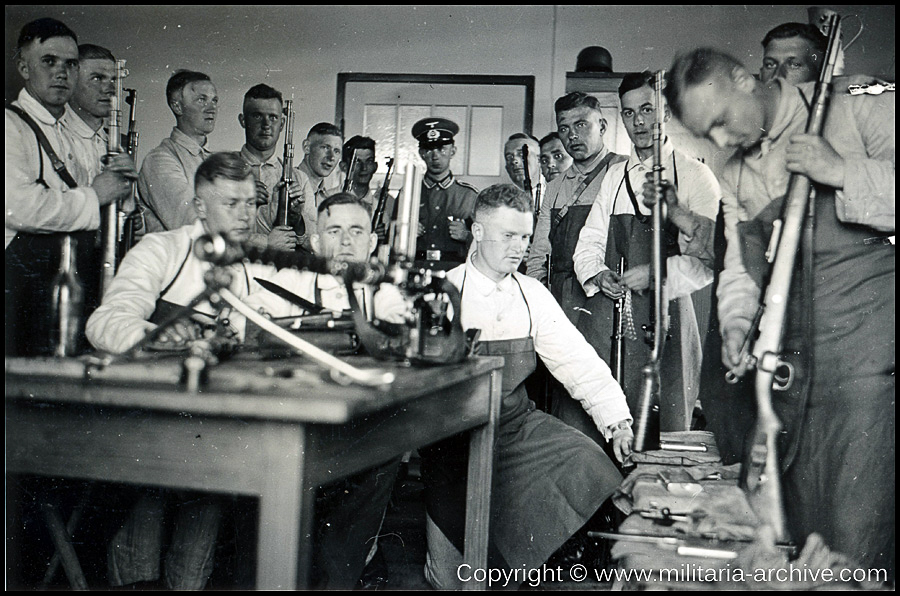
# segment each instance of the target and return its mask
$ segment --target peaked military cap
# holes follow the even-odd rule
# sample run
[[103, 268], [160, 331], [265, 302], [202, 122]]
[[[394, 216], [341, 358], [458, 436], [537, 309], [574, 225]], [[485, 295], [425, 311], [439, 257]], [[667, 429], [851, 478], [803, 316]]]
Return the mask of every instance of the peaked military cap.
[[412, 134], [419, 142], [420, 148], [436, 147], [452, 143], [454, 141], [454, 137], [459, 131], [458, 125], [449, 119], [436, 117], [431, 117], [420, 120], [413, 125]]

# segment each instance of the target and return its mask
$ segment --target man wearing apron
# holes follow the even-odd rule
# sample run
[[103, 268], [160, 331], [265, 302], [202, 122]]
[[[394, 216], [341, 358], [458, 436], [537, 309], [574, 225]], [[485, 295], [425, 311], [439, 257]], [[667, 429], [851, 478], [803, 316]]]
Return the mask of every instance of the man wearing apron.
[[527, 259], [527, 274], [546, 282], [548, 256], [550, 260], [549, 285], [552, 293], [571, 322], [576, 322], [586, 297], [574, 274], [572, 258], [579, 234], [601, 185], [612, 165], [627, 158], [613, 153], [604, 146], [603, 139], [607, 124], [601, 111], [599, 100], [592, 96], [577, 91], [557, 99], [555, 104], [556, 118], [559, 136], [566, 150], [573, 157], [573, 165], [548, 186], [534, 234], [534, 240]]
[[739, 352], [760, 296], [762, 250], [752, 252], [752, 228], [771, 229], [772, 215], [779, 212], [792, 172], [808, 176], [815, 186], [814, 229], [800, 251], [812, 257], [800, 291], [792, 290], [792, 305], [807, 318], [791, 317], [784, 341], [786, 356], [794, 363], [797, 374], [794, 385], [808, 390], [773, 393], [773, 403], [787, 433], [780, 452], [788, 530], [799, 544], [812, 532], [820, 534], [831, 549], [844, 554], [863, 568], [885, 570], [893, 578], [895, 529], [894, 328], [895, 107], [893, 93], [851, 95], [847, 79], [835, 78], [822, 136], [804, 134], [814, 85], [808, 83], [795, 87], [778, 78], [761, 84], [735, 58], [703, 48], [682, 56], [673, 67], [666, 93], [677, 116], [694, 134], [705, 136], [723, 146], [739, 148], [726, 167], [723, 179], [727, 251], [717, 293], [725, 366], [737, 367]]
[[[535, 354], [540, 355], [550, 372], [581, 402], [605, 437], [613, 441], [613, 449], [620, 461], [631, 451], [631, 416], [622, 393], [606, 365], [567, 319], [550, 293], [536, 280], [516, 272], [528, 245], [533, 227], [530, 197], [513, 185], [496, 185], [478, 194], [473, 229], [475, 249], [467, 262], [448, 273], [448, 279], [461, 290], [463, 328], [481, 328], [481, 354], [504, 355], [503, 393], [496, 449], [497, 456], [492, 493], [489, 552], [489, 566], [508, 570], [537, 568], [586, 523], [618, 485], [622, 477], [601, 448], [589, 438], [551, 416], [535, 410], [522, 383], [535, 368]], [[458, 573], [461, 556], [465, 508], [467, 452], [464, 434], [421, 449], [428, 523], [428, 554], [425, 577], [437, 588], [458, 587], [463, 579]]]
[[[631, 292], [629, 316], [636, 334], [624, 339], [624, 378], [619, 380], [633, 410], [638, 407], [642, 383], [642, 368], [650, 358], [650, 347], [644, 340], [642, 327], [653, 328], [650, 323], [652, 296], [649, 267], [653, 232], [650, 204], [645, 197], [653, 197], [652, 183], [643, 188], [653, 167], [653, 126], [656, 118], [652, 73], [644, 72], [625, 75], [619, 88], [623, 122], [633, 144], [630, 158], [610, 168], [579, 237], [574, 256], [574, 269], [588, 297], [576, 326], [605, 360], [611, 357], [614, 305], [627, 291]], [[709, 286], [712, 280], [713, 230], [721, 193], [716, 177], [704, 164], [674, 149], [670, 141], [665, 139], [662, 147], [663, 175], [676, 188], [667, 193], [667, 223], [664, 235], [664, 248], [666, 261], [665, 298], [669, 316], [668, 339], [662, 363], [660, 401], [661, 429], [665, 431], [688, 431], [698, 389], [701, 354], [701, 340], [691, 294]], [[576, 402], [563, 398], [555, 412], [563, 420], [589, 435], [600, 439]], [[626, 259], [626, 271], [620, 276], [616, 271], [622, 257]]]

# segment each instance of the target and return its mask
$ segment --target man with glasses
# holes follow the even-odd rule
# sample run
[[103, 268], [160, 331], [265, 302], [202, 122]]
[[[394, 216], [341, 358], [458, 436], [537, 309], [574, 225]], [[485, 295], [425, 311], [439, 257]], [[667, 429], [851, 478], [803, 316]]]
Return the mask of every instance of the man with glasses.
[[429, 262], [429, 267], [447, 269], [465, 262], [470, 235], [466, 220], [470, 220], [473, 213], [477, 192], [475, 188], [455, 178], [450, 170], [450, 163], [456, 152], [454, 137], [460, 131], [457, 124], [445, 118], [426, 118], [417, 122], [412, 129], [412, 134], [419, 142], [419, 154], [426, 166], [426, 173], [422, 186], [416, 259]]

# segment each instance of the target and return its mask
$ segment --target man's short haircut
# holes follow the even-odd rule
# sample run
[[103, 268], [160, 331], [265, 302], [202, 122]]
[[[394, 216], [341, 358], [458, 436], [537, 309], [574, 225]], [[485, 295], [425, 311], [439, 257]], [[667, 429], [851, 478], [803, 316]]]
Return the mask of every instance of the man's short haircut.
[[67, 26], [63, 23], [53, 18], [45, 17], [30, 22], [23, 26], [18, 39], [16, 50], [17, 57], [24, 48], [36, 40], [42, 43], [51, 38], [56, 37], [68, 37], [74, 40], [76, 44], [78, 43], [76, 34]]
[[243, 109], [245, 109], [249, 100], [258, 99], [277, 99], [282, 106], [284, 103], [282, 93], [270, 86], [263, 84], [257, 84], [249, 89], [245, 94], [243, 100]]
[[182, 92], [185, 86], [194, 83], [204, 81], [211, 81], [210, 77], [204, 73], [180, 69], [175, 72], [170, 78], [166, 87], [166, 95], [168, 104], [170, 107], [175, 100], [176, 95]]
[[81, 44], [78, 47], [80, 61], [95, 59], [116, 62], [115, 56], [106, 48], [97, 45], [89, 44]]
[[771, 41], [778, 39], [787, 39], [796, 37], [800, 37], [811, 42], [815, 50], [816, 50], [824, 55], [827, 49], [828, 39], [820, 30], [813, 25], [795, 22], [790, 22], [779, 25], [768, 32], [765, 36], [761, 43], [764, 49]]
[[557, 115], [561, 112], [570, 110], [581, 107], [588, 107], [602, 114], [600, 101], [594, 96], [581, 92], [572, 92], [557, 99], [554, 106]]
[[348, 166], [352, 158], [353, 150], [370, 150], [375, 152], [376, 142], [372, 138], [359, 135], [355, 135], [345, 142], [342, 148], [342, 155], [341, 162]]
[[313, 126], [309, 131], [307, 138], [308, 138], [314, 135], [325, 136], [336, 136], [343, 139], [343, 135], [339, 127], [331, 123], [322, 122]]
[[554, 131], [549, 133], [540, 139], [539, 143], [542, 149], [544, 145], [545, 145], [555, 140], [560, 141], [560, 137], [556, 131]]
[[317, 208], [317, 212], [319, 216], [334, 206], [341, 205], [355, 205], [365, 210], [367, 214], [372, 215], [371, 208], [368, 203], [351, 193], [346, 193], [342, 192], [330, 196], [323, 201]]
[[686, 89], [705, 82], [714, 74], [718, 72], [730, 73], [735, 67], [743, 67], [743, 64], [728, 54], [712, 48], [699, 48], [687, 53], [679, 54], [667, 74], [667, 79], [664, 94], [669, 106], [676, 118], [681, 118], [683, 112], [681, 103], [682, 97]]
[[629, 92], [642, 87], [647, 86], [653, 87], [654, 79], [654, 74], [646, 70], [639, 73], [629, 73], [624, 76], [618, 88], [618, 95], [621, 100], [624, 95]]
[[484, 214], [502, 207], [508, 207], [523, 213], [533, 213], [531, 195], [513, 184], [497, 184], [483, 190], [477, 195], [474, 211], [474, 221], [479, 221]]
[[242, 157], [239, 152], [217, 152], [212, 154], [201, 163], [197, 170], [194, 178], [195, 186], [195, 192], [205, 185], [213, 184], [217, 178], [223, 178], [235, 181], [243, 181], [252, 175], [251, 168]]
[[531, 140], [539, 144], [540, 144], [537, 138], [532, 135], [519, 132], [521, 133], [514, 133], [507, 139], [507, 143], [512, 141], [521, 139], [526, 140]]

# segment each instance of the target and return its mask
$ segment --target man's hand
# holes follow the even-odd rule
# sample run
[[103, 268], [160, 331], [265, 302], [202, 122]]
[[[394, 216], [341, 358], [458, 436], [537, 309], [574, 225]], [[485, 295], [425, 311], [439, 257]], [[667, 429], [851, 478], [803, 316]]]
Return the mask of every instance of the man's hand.
[[789, 172], [805, 175], [815, 182], [839, 189], [843, 188], [844, 184], [845, 164], [844, 160], [824, 138], [816, 135], [799, 134], [792, 137], [786, 152], [787, 161], [786, 166]]
[[256, 184], [256, 203], [258, 207], [267, 204], [269, 201], [269, 195], [268, 188], [262, 180], [257, 179], [255, 182]]
[[452, 218], [448, 225], [450, 236], [455, 240], [465, 242], [468, 237], [468, 230], [464, 221], [459, 219]]
[[421, 237], [422, 236], [423, 236], [425, 232], [425, 228], [424, 224], [420, 223], [418, 223], [417, 236]]
[[138, 176], [130, 155], [123, 153], [108, 157], [104, 171], [96, 176], [91, 186], [97, 194], [99, 203], [101, 207], [120, 200], [124, 200], [132, 195], [132, 185]]
[[596, 275], [595, 280], [601, 291], [608, 297], [613, 300], [618, 300], [622, 298], [625, 291], [625, 287], [621, 285], [621, 281], [618, 275], [611, 270], [606, 270]]
[[664, 198], [664, 207], [672, 207], [678, 204], [677, 194], [673, 186], [666, 180], [662, 180], [660, 185], [655, 185], [653, 179], [654, 174], [650, 172], [646, 174], [646, 180], [643, 186], [642, 202], [646, 207], [651, 208], [656, 204], [658, 195]]
[[[298, 182], [296, 180], [291, 183], [288, 191], [289, 207], [289, 212], [297, 216], [301, 215], [305, 199], [304, 194]], [[273, 196], [279, 196], [284, 185], [283, 181], [279, 181], [273, 189]]]
[[629, 290], [641, 292], [650, 288], [650, 269], [649, 264], [645, 264], [629, 268], [621, 277], [621, 284]]
[[267, 247], [273, 249], [287, 251], [293, 251], [296, 247], [298, 240], [296, 233], [292, 227], [288, 226], [275, 226], [267, 236]]
[[630, 425], [626, 420], [610, 428], [612, 431], [612, 439], [614, 455], [619, 462], [623, 464], [625, 457], [631, 454], [634, 441], [634, 435]]
[[750, 324], [743, 321], [735, 321], [722, 328], [721, 332], [723, 341], [722, 346], [722, 361], [726, 368], [734, 369], [735, 374], [739, 377], [743, 376], [747, 369], [747, 363], [743, 361], [741, 351], [745, 340], [750, 331]]
[[373, 233], [375, 233], [380, 243], [385, 243], [386, 241], [387, 233], [386, 228], [387, 228], [386, 224], [382, 223], [377, 226], [373, 229]]
[[201, 331], [199, 325], [188, 319], [182, 319], [177, 321], [166, 329], [148, 349], [177, 349], [187, 347], [188, 343], [201, 337]]

